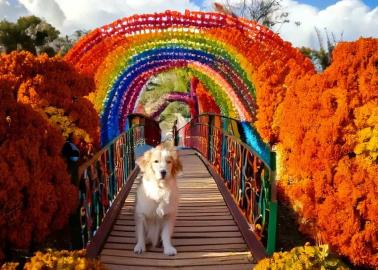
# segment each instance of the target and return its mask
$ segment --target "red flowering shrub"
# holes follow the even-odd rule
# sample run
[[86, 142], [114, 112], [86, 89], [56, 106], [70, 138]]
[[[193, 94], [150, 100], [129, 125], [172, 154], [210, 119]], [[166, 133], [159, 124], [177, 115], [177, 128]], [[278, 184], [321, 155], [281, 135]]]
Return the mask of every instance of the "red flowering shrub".
[[378, 172], [377, 154], [378, 144], [378, 39], [362, 39], [356, 42], [339, 44], [334, 51], [332, 64], [324, 73], [299, 77], [291, 81], [271, 123], [278, 136], [278, 147], [281, 161], [280, 172], [280, 186], [281, 196], [289, 201], [299, 216], [300, 227], [302, 231], [310, 235], [316, 240], [330, 244], [333, 249], [346, 256], [355, 264], [378, 267]]
[[[3, 248], [28, 248], [32, 242], [39, 242], [52, 232], [63, 227], [67, 223], [69, 215], [77, 208], [77, 190], [71, 183], [61, 151], [64, 141], [63, 134], [67, 126], [61, 123], [62, 118], [70, 122], [70, 128], [83, 130], [93, 141], [98, 141], [98, 117], [91, 104], [82, 97], [92, 90], [93, 84], [91, 80], [78, 74], [67, 64], [58, 58], [49, 58], [45, 56], [36, 56], [23, 52], [15, 52], [11, 54], [0, 56], [0, 233], [0, 262], [3, 258]], [[52, 108], [63, 111], [60, 118], [50, 113]]]
[[199, 109], [199, 113], [213, 113], [220, 114], [220, 110], [213, 98], [205, 88], [201, 82], [199, 82], [195, 90], [197, 97]]

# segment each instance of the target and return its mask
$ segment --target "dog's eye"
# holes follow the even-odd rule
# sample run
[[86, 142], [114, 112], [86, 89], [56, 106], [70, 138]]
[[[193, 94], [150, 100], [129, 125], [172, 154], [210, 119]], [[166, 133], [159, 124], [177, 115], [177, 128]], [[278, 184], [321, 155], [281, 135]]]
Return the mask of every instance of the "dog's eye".
[[153, 162], [157, 163], [160, 161], [156, 160]]
[[170, 160], [168, 160], [167, 163], [168, 164], [172, 163], [172, 161]]

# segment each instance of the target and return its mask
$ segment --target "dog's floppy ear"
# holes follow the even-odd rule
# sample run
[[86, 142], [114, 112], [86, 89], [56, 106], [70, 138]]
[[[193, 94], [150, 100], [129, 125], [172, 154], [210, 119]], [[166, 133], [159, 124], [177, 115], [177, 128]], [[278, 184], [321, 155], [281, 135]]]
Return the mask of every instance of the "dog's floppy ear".
[[172, 158], [173, 156], [172, 171], [172, 175], [175, 176], [180, 172], [183, 170], [182, 164], [177, 151], [175, 148], [172, 152], [173, 153]]
[[137, 164], [140, 168], [142, 172], [145, 172], [146, 169], [152, 154], [151, 151], [146, 151], [143, 156], [137, 159], [136, 162]]

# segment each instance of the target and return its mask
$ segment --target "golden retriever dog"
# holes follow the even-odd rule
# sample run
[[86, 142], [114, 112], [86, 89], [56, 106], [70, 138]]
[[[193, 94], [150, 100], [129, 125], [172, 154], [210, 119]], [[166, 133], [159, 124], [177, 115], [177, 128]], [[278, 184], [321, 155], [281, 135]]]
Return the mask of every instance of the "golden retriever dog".
[[135, 213], [136, 237], [137, 242], [133, 252], [140, 254], [146, 250], [146, 245], [151, 243], [153, 247], [156, 247], [160, 239], [161, 239], [165, 255], [173, 256], [178, 253], [171, 243], [171, 238], [175, 223], [178, 204], [178, 190], [176, 180], [176, 176], [182, 169], [182, 165], [179, 159], [176, 149], [171, 145], [164, 143], [144, 153], [143, 157], [136, 161], [143, 173], [142, 181], [137, 190]]

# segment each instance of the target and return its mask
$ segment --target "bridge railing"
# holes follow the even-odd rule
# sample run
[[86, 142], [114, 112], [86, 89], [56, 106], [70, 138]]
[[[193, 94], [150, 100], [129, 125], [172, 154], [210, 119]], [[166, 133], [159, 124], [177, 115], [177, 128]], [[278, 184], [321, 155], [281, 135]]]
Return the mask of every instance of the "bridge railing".
[[275, 190], [275, 173], [274, 162], [268, 164], [257, 152], [244, 142], [241, 139], [243, 135], [237, 127], [237, 120], [218, 115], [205, 114], [193, 119], [185, 126], [176, 132], [176, 143], [180, 146], [194, 148], [206, 159], [210, 165], [222, 179], [237, 206], [248, 223], [248, 229], [252, 229], [256, 237], [266, 248], [268, 255], [273, 254], [275, 247], [277, 204]]
[[96, 256], [119, 210], [131, 187], [132, 183], [138, 172], [135, 162], [135, 151], [137, 147], [146, 144], [154, 146], [160, 143], [160, 136], [161, 132], [158, 124], [154, 121], [142, 115], [133, 114], [128, 116], [127, 130], [105, 146], [88, 161], [81, 165], [78, 170], [79, 180], [80, 218], [81, 248], [87, 248], [87, 254], [92, 257]]

